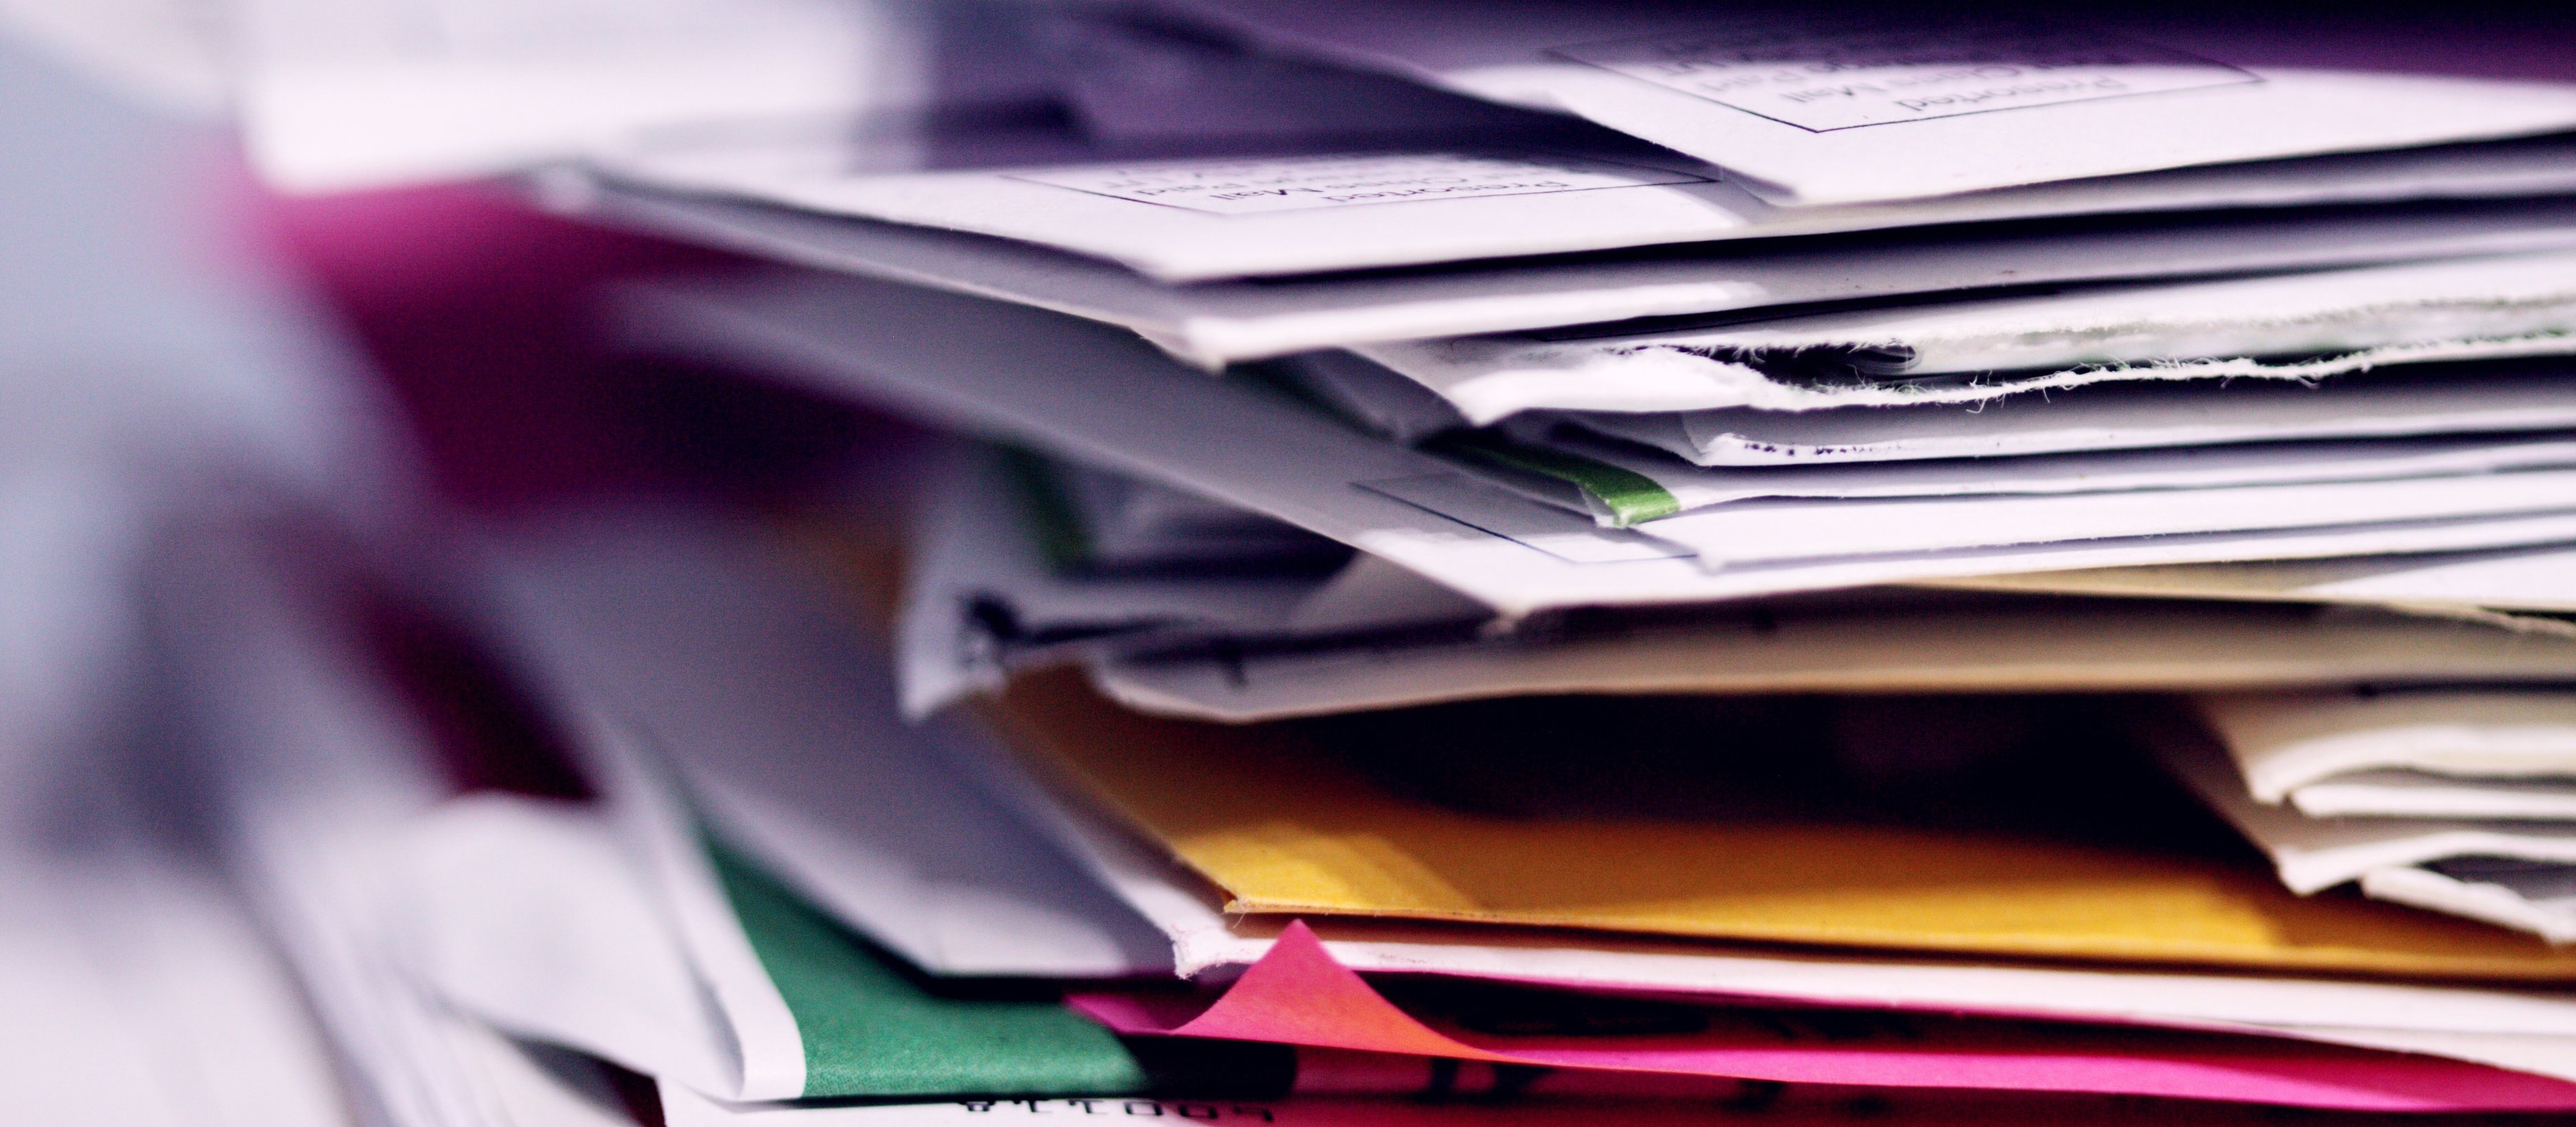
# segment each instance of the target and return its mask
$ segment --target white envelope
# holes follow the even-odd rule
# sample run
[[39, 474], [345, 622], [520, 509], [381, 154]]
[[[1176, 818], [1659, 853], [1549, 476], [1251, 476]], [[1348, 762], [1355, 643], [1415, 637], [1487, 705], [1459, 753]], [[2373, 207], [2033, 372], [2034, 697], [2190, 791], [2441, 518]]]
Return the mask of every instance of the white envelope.
[[2167, 9], [2139, 19], [2092, 25], [2073, 15], [1791, 7], [1715, 10], [1677, 0], [1643, 6], [1544, 0], [1467, 7], [1422, 0], [1163, 0], [1163, 8], [1199, 15], [1283, 50], [1388, 71], [1498, 102], [1567, 112], [1742, 173], [1801, 203], [1911, 198], [2187, 166], [2539, 133], [2576, 127], [2576, 91], [2551, 59], [2576, 49], [2562, 26], [2543, 22], [2257, 19], [2240, 10], [2196, 18]]
[[590, 217], [796, 263], [1023, 303], [1131, 328], [1184, 360], [1211, 368], [1311, 349], [1965, 289], [2302, 268], [2576, 246], [2576, 203], [2554, 199], [2353, 213], [2169, 217], [2066, 225], [2039, 232], [1894, 234], [1811, 247], [1682, 247], [1604, 257], [1536, 259], [1464, 268], [1165, 285], [1109, 262], [1026, 243], [714, 197], [653, 190], [605, 180], [547, 197]]
[[1663, 244], [1847, 232], [2018, 219], [2422, 199], [2488, 199], [2576, 192], [2576, 141], [2557, 139], [2484, 149], [2371, 154], [2278, 165], [2202, 169], [1890, 204], [1783, 209], [1709, 166], [1610, 136], [1473, 132], [1437, 140], [1379, 141], [1338, 148], [1205, 144], [1121, 154], [1044, 123], [994, 119], [964, 130], [908, 115], [639, 136], [592, 153], [591, 168], [614, 182], [735, 197], [816, 212], [1009, 238], [1116, 262], [1168, 283], [1620, 249]]
[[2241, 280], [2110, 287], [2044, 295], [1906, 305], [1752, 321], [1722, 328], [1551, 340], [1529, 336], [1476, 337], [1359, 346], [1361, 355], [1430, 386], [1478, 423], [1533, 409], [1658, 412], [1750, 407], [1779, 411], [1995, 401], [2008, 395], [2113, 382], [2262, 378], [2307, 380], [2394, 364], [2576, 353], [2576, 256], [2561, 252], [2335, 270]]

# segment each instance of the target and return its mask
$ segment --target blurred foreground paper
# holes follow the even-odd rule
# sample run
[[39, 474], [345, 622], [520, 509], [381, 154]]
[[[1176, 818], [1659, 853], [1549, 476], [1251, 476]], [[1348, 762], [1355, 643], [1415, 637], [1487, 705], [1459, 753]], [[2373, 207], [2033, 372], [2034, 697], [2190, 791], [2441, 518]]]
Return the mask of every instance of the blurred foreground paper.
[[[101, 772], [81, 802], [79, 831], [40, 842], [13, 840], [0, 851], [0, 988], [10, 1002], [0, 1013], [0, 1050], [10, 1058], [9, 1081], [0, 1087], [0, 1117], [15, 1123], [82, 1123], [138, 1127], [332, 1127], [347, 1122], [344, 1099], [328, 1053], [299, 992], [240, 900], [201, 851], [146, 827], [160, 812], [138, 802], [132, 780]], [[143, 748], [154, 758], [169, 748]]]
[[294, 190], [339, 190], [485, 175], [556, 160], [654, 128], [703, 128], [733, 121], [1021, 99], [1042, 88], [1008, 6], [955, 0], [933, 5], [898, 5], [869, 0], [689, 0], [492, 2], [488, 0], [413, 0], [357, 5], [301, 0], [240, 0], [234, 24], [240, 105], [251, 152], [267, 176]]
[[1168, 954], [1156, 937], [1082, 880], [1048, 843], [1021, 827], [950, 764], [944, 749], [971, 736], [954, 719], [911, 727], [899, 722], [888, 658], [809, 579], [790, 570], [767, 531], [752, 523], [635, 507], [549, 513], [503, 527], [493, 539], [499, 599], [491, 616], [493, 633], [566, 691], [613, 702], [654, 746], [715, 833], [815, 903], [923, 969], [948, 976], [1113, 977], [1167, 970]]
[[103, 687], [138, 646], [137, 589], [146, 546], [172, 521], [225, 495], [262, 494], [330, 511], [353, 522], [381, 521], [405, 496], [405, 452], [354, 356], [274, 262], [263, 260], [213, 197], [230, 174], [216, 130], [154, 118], [8, 45], [0, 45], [0, 187], [11, 201], [0, 221], [0, 417], [0, 603], [11, 608], [11, 626], [0, 639], [0, 824], [51, 794], [42, 760], [101, 717], [131, 703], [106, 698]]

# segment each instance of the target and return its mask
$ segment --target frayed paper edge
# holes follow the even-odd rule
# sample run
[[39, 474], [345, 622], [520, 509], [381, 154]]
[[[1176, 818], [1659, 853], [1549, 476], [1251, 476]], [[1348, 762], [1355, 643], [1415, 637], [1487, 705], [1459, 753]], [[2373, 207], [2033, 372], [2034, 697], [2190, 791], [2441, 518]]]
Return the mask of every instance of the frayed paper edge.
[[[2576, 336], [2559, 330], [2501, 338], [2380, 346], [2322, 358], [2284, 363], [2247, 357], [2077, 366], [2038, 376], [1947, 385], [1885, 384], [1856, 387], [1810, 388], [1762, 377], [1739, 363], [1708, 357], [1680, 345], [1643, 346], [1610, 354], [1629, 363], [1655, 353], [1708, 364], [1711, 387], [1742, 388], [1741, 398], [1671, 406], [1668, 411], [1737, 408], [1793, 412], [1861, 406], [1898, 406], [1981, 403], [2019, 394], [2076, 388], [2105, 383], [2248, 378], [2308, 382], [2402, 364], [2576, 354]], [[1744, 373], [1756, 374], [1759, 384], [1741, 378]]]

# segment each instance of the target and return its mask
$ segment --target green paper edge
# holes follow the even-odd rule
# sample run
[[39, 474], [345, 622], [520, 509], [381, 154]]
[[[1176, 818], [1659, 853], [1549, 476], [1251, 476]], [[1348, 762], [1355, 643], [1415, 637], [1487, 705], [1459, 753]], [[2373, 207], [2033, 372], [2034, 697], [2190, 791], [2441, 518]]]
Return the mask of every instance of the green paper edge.
[[1643, 474], [1574, 453], [1516, 442], [1488, 432], [1446, 434], [1424, 444], [1426, 449], [1552, 478], [1575, 486], [1604, 507], [1619, 528], [1681, 513], [1681, 502], [1664, 487]]
[[1140, 1093], [1148, 1087], [1147, 1071], [1113, 1033], [1057, 1001], [989, 1000], [939, 997], [731, 849], [709, 840], [707, 853], [744, 933], [793, 1016], [803, 1043], [806, 1068], [804, 1097], [1108, 1096]]

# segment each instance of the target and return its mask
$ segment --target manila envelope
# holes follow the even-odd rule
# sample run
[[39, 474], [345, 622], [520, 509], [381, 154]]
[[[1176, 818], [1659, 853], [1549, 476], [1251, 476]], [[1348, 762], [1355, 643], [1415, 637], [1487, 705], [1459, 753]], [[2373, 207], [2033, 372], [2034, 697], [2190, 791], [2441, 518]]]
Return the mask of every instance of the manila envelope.
[[1036, 770], [1114, 813], [1225, 891], [1228, 912], [1401, 918], [1893, 951], [2454, 979], [2576, 981], [2576, 956], [2512, 932], [2332, 892], [2303, 898], [2284, 890], [2256, 854], [2097, 845], [2012, 833], [1827, 819], [1678, 819], [1502, 816], [1463, 810], [1398, 793], [1333, 753], [1308, 730], [1288, 725], [1225, 726], [1144, 716], [1109, 703], [1073, 671], [1024, 676], [985, 707], [986, 718]]

